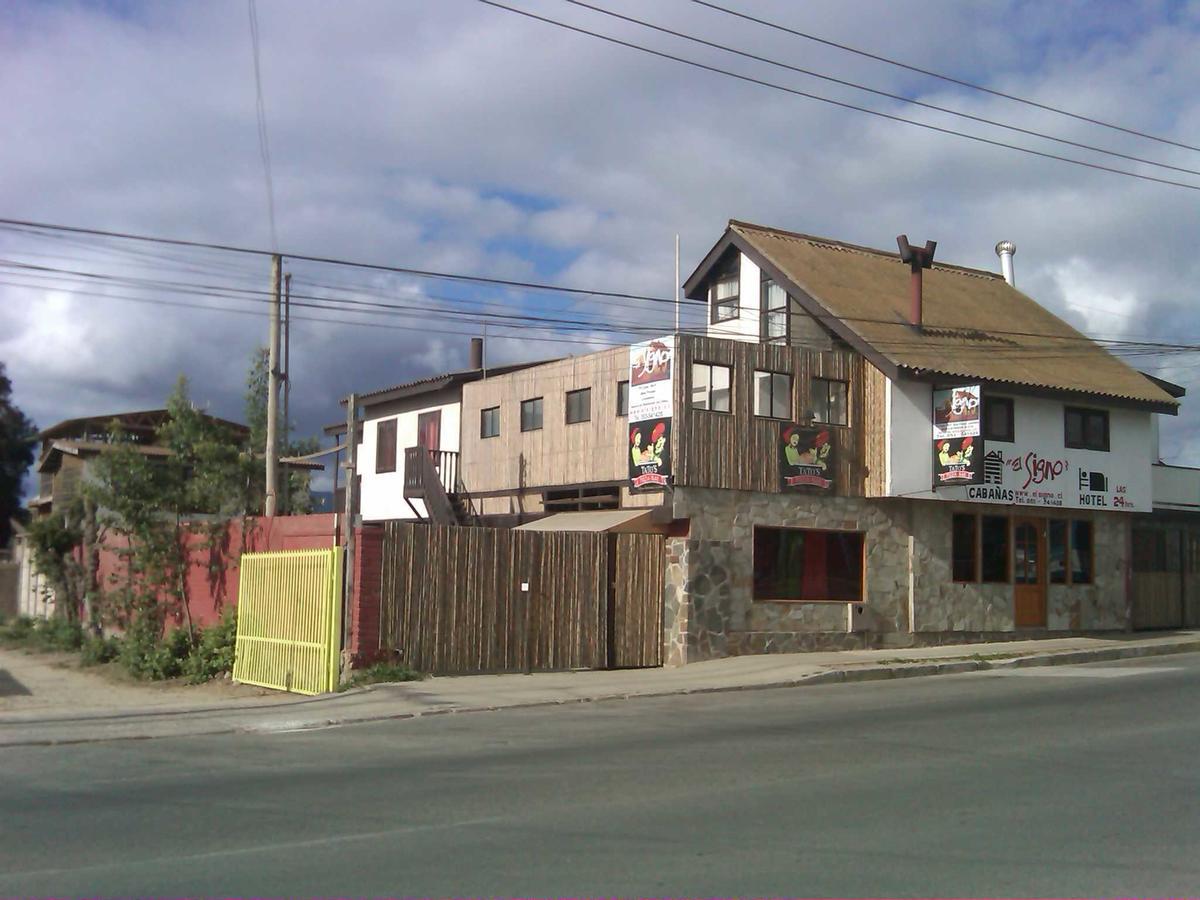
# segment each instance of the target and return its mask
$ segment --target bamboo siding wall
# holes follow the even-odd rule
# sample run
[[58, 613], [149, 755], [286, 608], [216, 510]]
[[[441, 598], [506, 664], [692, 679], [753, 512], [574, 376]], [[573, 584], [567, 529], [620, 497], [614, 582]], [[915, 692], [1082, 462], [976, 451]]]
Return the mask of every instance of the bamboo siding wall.
[[[675, 412], [675, 481], [678, 485], [779, 493], [778, 445], [780, 421], [754, 416], [753, 374], [756, 370], [791, 374], [793, 421], [798, 421], [809, 405], [811, 379], [815, 377], [848, 382], [848, 426], [829, 426], [835, 454], [835, 494], [863, 496], [869, 468], [865, 436], [868, 408], [872, 417], [878, 415], [876, 390], [867, 404], [866, 371], [870, 366], [857, 354], [848, 350], [818, 352], [792, 347], [689, 336], [680, 341], [676, 353]], [[731, 414], [690, 408], [692, 362], [718, 364], [733, 367]], [[872, 447], [874, 453], [881, 455], [882, 441]], [[874, 462], [870, 469], [882, 468], [881, 462]]]
[[[864, 452], [863, 462], [865, 469], [864, 492], [867, 497], [882, 497], [888, 494], [886, 463], [888, 437], [887, 424], [887, 401], [888, 379], [882, 372], [869, 362], [863, 360], [862, 367], [864, 383], [861, 415], [856, 421], [857, 426], [862, 429]], [[913, 448], [916, 453], [920, 448]]]
[[[471, 493], [627, 480], [628, 417], [617, 415], [617, 382], [628, 380], [629, 354], [628, 346], [572, 358], [466, 384], [463, 390], [461, 469], [464, 484]], [[567, 425], [565, 419], [565, 393], [590, 387], [590, 421]], [[520, 431], [520, 403], [536, 397], [543, 398], [543, 428], [528, 432]], [[481, 410], [494, 407], [500, 408], [500, 436], [480, 438]]]
[[664, 539], [659, 535], [524, 531], [415, 525], [398, 521], [386, 524], [381, 593], [381, 646], [402, 650], [402, 659], [418, 670], [440, 674], [541, 671], [605, 667], [611, 663], [620, 666], [659, 666], [662, 660], [663, 556]]

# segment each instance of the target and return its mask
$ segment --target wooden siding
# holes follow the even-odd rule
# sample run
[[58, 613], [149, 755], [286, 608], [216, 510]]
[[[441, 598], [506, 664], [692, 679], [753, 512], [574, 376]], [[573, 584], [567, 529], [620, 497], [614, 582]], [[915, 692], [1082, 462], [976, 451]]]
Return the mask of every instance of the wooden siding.
[[[848, 382], [848, 426], [829, 426], [835, 455], [834, 490], [838, 495], [863, 495], [868, 470], [864, 434], [866, 364], [862, 357], [850, 350], [820, 352], [793, 347], [686, 336], [679, 341], [676, 352], [675, 409], [675, 484], [680, 485], [776, 493], [780, 492], [778, 456], [780, 421], [754, 416], [753, 373], [762, 370], [792, 375], [792, 421], [798, 421], [809, 405], [810, 385], [814, 377]], [[733, 367], [731, 413], [723, 413], [690, 408], [692, 362], [718, 364]]]
[[664, 566], [664, 539], [661, 535], [639, 534], [610, 535], [612, 602], [611, 646], [611, 664], [615, 667], [641, 667], [662, 665], [663, 642]]
[[[534, 367], [465, 385], [463, 391], [461, 470], [464, 483], [471, 494], [623, 480], [627, 478], [628, 417], [617, 415], [617, 383], [628, 379], [629, 351], [627, 346]], [[565, 423], [565, 394], [583, 388], [591, 388], [591, 420], [571, 425]], [[520, 430], [520, 402], [537, 397], [543, 397], [543, 428], [526, 433]], [[500, 436], [484, 439], [480, 437], [480, 417], [482, 409], [500, 407]]]
[[868, 361], [864, 360], [862, 367], [864, 379], [863, 403], [858, 425], [863, 431], [864, 461], [865, 470], [864, 493], [870, 497], [882, 497], [888, 495], [887, 470], [887, 449], [888, 439], [887, 402], [888, 380], [886, 375]]

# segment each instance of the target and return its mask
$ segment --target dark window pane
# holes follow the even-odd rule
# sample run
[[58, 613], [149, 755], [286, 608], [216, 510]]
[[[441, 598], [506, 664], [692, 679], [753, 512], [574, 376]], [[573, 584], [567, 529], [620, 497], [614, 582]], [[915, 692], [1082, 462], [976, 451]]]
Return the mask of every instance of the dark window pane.
[[376, 473], [382, 473], [395, 472], [397, 460], [397, 419], [390, 419], [378, 423], [376, 431]]
[[481, 411], [481, 438], [489, 438], [498, 436], [500, 433], [500, 412], [499, 407], [493, 407]]
[[590, 388], [587, 388], [566, 393], [566, 423], [571, 424], [590, 421]]
[[1063, 584], [1067, 582], [1067, 558], [1068, 524], [1066, 520], [1050, 520], [1048, 529], [1049, 549], [1048, 569], [1049, 581], [1056, 584]]
[[524, 432], [542, 429], [542, 397], [529, 400], [523, 401], [521, 405], [521, 431]]
[[1088, 447], [1094, 449], [1106, 449], [1108, 442], [1106, 416], [1095, 413], [1086, 416], [1084, 420], [1084, 440]]
[[1071, 522], [1071, 554], [1071, 581], [1075, 584], [1090, 584], [1093, 579], [1093, 537], [1092, 522], [1088, 520], [1076, 520]]
[[1009, 525], [1007, 517], [983, 516], [981, 522], [981, 573], [983, 582], [1007, 582], [1009, 578], [1008, 566], [1009, 550]]
[[952, 536], [952, 576], [954, 581], [971, 582], [976, 581], [976, 550], [977, 546], [976, 531], [977, 517], [973, 515], [961, 515], [953, 515]]
[[863, 535], [858, 533], [762, 528], [756, 528], [754, 534], [754, 598], [760, 600], [801, 600], [814, 601], [829, 600], [862, 601]]
[[1065, 442], [1067, 447], [1081, 447], [1083, 443], [1083, 426], [1082, 415], [1080, 411], [1071, 409], [1065, 410]]
[[983, 405], [983, 432], [985, 439], [1009, 442], [1015, 441], [1014, 424], [1014, 411], [1012, 398], [993, 398], [985, 397]]
[[622, 381], [617, 383], [617, 416], [624, 416], [628, 415], [629, 396], [629, 381]]

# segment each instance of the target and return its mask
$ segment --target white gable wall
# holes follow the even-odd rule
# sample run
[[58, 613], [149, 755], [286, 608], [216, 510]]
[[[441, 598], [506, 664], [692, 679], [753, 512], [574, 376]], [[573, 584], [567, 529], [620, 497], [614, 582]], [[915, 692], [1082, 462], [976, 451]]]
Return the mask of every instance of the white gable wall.
[[760, 268], [744, 254], [740, 255], [739, 314], [737, 318], [718, 323], [712, 323], [712, 314], [711, 303], [707, 306], [709, 323], [707, 332], [708, 336], [758, 343], [760, 336], [760, 291], [761, 275]]

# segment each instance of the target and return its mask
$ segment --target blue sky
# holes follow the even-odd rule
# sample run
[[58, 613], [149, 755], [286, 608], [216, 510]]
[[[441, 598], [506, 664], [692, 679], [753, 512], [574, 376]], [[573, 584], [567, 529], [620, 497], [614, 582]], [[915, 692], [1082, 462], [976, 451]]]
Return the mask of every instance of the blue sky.
[[[281, 250], [376, 263], [663, 296], [670, 292], [674, 235], [680, 234], [685, 276], [733, 217], [889, 249], [898, 233], [939, 240], [939, 259], [994, 270], [996, 240], [1013, 239], [1020, 287], [1085, 331], [1118, 337], [1200, 341], [1193, 285], [1200, 283], [1197, 192], [1067, 166], [867, 117], [640, 55], [468, 1], [329, 3], [258, 0], [262, 74]], [[0, 26], [0, 91], [6, 99], [0, 157], [0, 216], [269, 247], [246, 2], [202, 3], [31, 3], [10, 5]], [[894, 3], [727, 0], [757, 16], [1043, 102], [1200, 146], [1198, 3]], [[179, 372], [189, 374], [196, 397], [220, 414], [238, 418], [246, 363], [267, 332], [264, 318], [131, 302], [124, 295], [263, 311], [244, 295], [218, 298], [13, 273], [0, 273], [0, 348], [20, 405], [41, 422], [161, 403]], [[672, 317], [660, 304], [541, 295], [300, 263], [290, 266], [307, 293], [415, 303], [428, 313], [372, 319], [376, 327], [297, 322], [293, 338], [295, 419], [302, 434], [338, 418], [338, 397], [464, 365], [473, 323], [438, 320], [445, 310], [486, 308], [576, 318], [584, 329], [566, 335], [491, 328], [493, 362], [588, 350], [630, 336], [611, 329], [664, 327]], [[828, 74], [1068, 138], [1200, 170], [1200, 154], [1070, 120], [735, 20], [683, 0], [599, 0], [607, 7]], [[132, 278], [265, 289], [268, 269], [260, 258], [43, 238], [0, 230], [0, 258]], [[647, 33], [557, 0], [511, 0], [517, 6], [737, 71], [929, 122], [1100, 162], [1104, 157], [961, 122]], [[1164, 455], [1196, 465], [1200, 398], [1165, 429]], [[1200, 395], [1200, 355], [1142, 359], [1143, 364]], [[362, 321], [361, 315], [305, 311], [313, 316]], [[1151, 173], [1151, 167], [1119, 160], [1116, 167]]]

